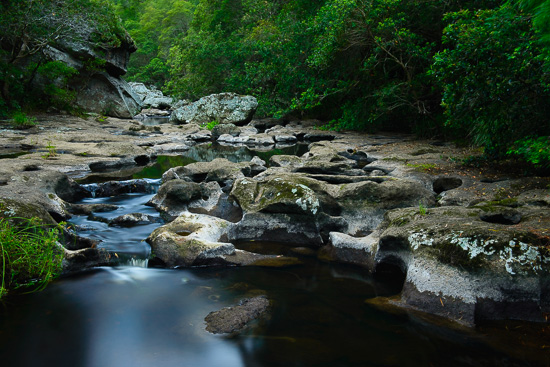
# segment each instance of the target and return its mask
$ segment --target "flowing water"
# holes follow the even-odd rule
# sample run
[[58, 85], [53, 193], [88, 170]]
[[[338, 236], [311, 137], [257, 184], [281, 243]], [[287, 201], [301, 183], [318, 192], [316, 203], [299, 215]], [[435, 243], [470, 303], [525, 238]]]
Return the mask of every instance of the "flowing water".
[[[225, 367], [263, 366], [550, 366], [550, 358], [540, 346], [518, 345], [530, 340], [506, 336], [488, 329], [484, 333], [451, 328], [428, 322], [412, 313], [385, 311], [369, 302], [379, 296], [390, 296], [399, 293], [400, 283], [375, 279], [359, 268], [321, 262], [314, 256], [301, 256], [302, 265], [285, 268], [236, 267], [220, 268], [162, 269], [127, 266], [99, 268], [54, 282], [43, 292], [9, 297], [0, 309], [0, 366], [108, 367], [143, 366]], [[110, 203], [120, 206], [116, 212], [98, 213], [96, 218], [74, 217], [71, 222], [80, 227], [80, 234], [101, 240], [101, 246], [140, 265], [151, 251], [143, 240], [159, 223], [127, 228], [111, 228], [104, 222], [125, 213], [136, 212], [158, 215], [145, 204], [152, 195], [125, 194], [117, 197], [86, 199], [88, 203]], [[210, 312], [259, 294], [266, 294], [273, 302], [271, 317], [257, 322], [234, 339], [210, 334], [204, 330], [204, 317]], [[264, 252], [297, 255], [286, 245], [254, 242], [235, 245], [250, 250], [263, 248]], [[548, 337], [548, 330], [535, 324], [535, 337]], [[526, 332], [529, 326], [520, 324]]]

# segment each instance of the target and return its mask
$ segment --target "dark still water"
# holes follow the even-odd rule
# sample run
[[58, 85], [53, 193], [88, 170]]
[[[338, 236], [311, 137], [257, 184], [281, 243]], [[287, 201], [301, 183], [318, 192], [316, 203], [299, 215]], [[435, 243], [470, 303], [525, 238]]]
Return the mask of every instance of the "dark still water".
[[[407, 314], [393, 314], [381, 311], [365, 303], [367, 299], [392, 292], [392, 288], [376, 282], [356, 269], [304, 259], [305, 265], [284, 269], [244, 268], [200, 268], [185, 270], [174, 270], [135, 268], [103, 268], [75, 277], [59, 280], [40, 293], [20, 296], [7, 301], [0, 315], [0, 359], [3, 366], [224, 366], [531, 366], [536, 365], [496, 350], [484, 342], [486, 337], [435, 326]], [[203, 318], [211, 311], [237, 303], [241, 298], [265, 293], [273, 302], [272, 317], [253, 326], [241, 336], [231, 339], [206, 333]]]

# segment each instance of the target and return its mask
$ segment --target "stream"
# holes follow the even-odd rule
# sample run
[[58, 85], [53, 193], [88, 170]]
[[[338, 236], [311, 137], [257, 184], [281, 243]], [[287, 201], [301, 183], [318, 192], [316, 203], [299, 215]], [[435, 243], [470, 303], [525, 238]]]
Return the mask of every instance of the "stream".
[[[8, 297], [0, 309], [0, 360], [2, 366], [108, 367], [113, 366], [199, 366], [203, 367], [278, 366], [525, 366], [549, 365], [549, 359], [526, 360], [530, 351], [496, 349], [501, 343], [494, 333], [452, 328], [427, 321], [414, 313], [385, 311], [369, 302], [377, 297], [397, 295], [400, 291], [400, 281], [377, 279], [357, 267], [321, 262], [314, 256], [297, 256], [289, 246], [275, 243], [244, 243], [235, 245], [240, 248], [301, 257], [302, 265], [284, 268], [232, 267], [161, 269], [144, 267], [151, 248], [143, 239], [162, 222], [127, 228], [109, 227], [104, 221], [125, 213], [140, 212], [159, 217], [153, 209], [144, 205], [154, 194], [126, 194], [115, 197], [85, 199], [84, 203], [106, 203], [119, 205], [119, 210], [99, 214], [95, 217], [75, 216], [70, 221], [81, 229], [78, 234], [101, 240], [100, 246], [125, 259], [127, 266], [103, 267], [57, 280], [41, 292]], [[236, 337], [230, 338], [205, 332], [204, 317], [210, 312], [238, 303], [241, 299], [265, 293], [273, 302], [271, 317], [257, 322]], [[154, 170], [137, 176], [147, 176], [155, 185], [164, 166]]]

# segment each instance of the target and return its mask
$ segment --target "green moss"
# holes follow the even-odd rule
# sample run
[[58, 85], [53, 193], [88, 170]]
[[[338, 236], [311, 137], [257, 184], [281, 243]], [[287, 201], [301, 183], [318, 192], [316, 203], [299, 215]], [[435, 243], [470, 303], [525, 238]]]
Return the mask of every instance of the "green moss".
[[507, 198], [507, 199], [491, 201], [483, 202], [476, 205], [475, 204], [475, 208], [478, 208], [486, 212], [494, 212], [503, 208], [501, 207], [512, 207], [514, 208], [518, 206], [518, 202], [517, 198]]
[[469, 252], [463, 249], [456, 244], [450, 243], [445, 243], [435, 246], [434, 253], [438, 260], [444, 263], [459, 267], [466, 269], [472, 269], [480, 267], [484, 262], [481, 256], [471, 257]]
[[414, 164], [406, 163], [407, 167], [415, 168], [415, 170], [422, 172], [426, 172], [431, 170], [437, 168], [437, 165], [435, 164]]

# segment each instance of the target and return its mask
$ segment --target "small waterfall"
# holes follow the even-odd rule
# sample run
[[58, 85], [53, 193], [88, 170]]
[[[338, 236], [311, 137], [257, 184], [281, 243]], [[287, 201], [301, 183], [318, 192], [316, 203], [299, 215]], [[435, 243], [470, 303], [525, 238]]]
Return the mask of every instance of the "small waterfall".
[[94, 198], [96, 197], [96, 192], [99, 186], [97, 183], [93, 183], [89, 184], [81, 184], [80, 186], [91, 194], [91, 197]]
[[131, 258], [126, 262], [125, 266], [133, 267], [146, 268], [148, 267], [148, 259]]

